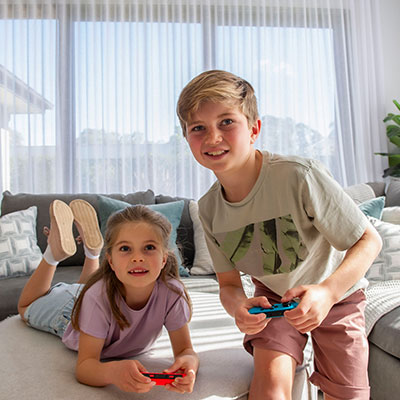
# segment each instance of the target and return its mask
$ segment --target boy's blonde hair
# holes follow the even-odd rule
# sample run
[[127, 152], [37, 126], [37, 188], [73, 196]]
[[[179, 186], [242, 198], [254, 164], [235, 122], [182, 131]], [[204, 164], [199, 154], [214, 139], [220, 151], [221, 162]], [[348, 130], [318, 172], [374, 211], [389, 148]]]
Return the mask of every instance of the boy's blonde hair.
[[230, 106], [237, 106], [247, 119], [249, 128], [254, 125], [259, 117], [257, 103], [254, 90], [250, 83], [243, 79], [229, 72], [220, 70], [210, 70], [202, 73], [194, 78], [185, 86], [180, 95], [177, 104], [177, 113], [184, 136], [187, 137], [186, 125], [190, 120], [192, 114], [196, 112], [202, 103], [208, 101], [219, 103], [224, 103]]

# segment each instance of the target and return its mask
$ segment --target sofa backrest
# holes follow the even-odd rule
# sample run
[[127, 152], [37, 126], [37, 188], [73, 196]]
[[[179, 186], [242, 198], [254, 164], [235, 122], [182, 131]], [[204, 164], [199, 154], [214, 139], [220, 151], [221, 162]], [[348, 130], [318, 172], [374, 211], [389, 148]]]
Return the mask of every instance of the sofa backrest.
[[[8, 191], [4, 191], [1, 206], [1, 215], [5, 215], [9, 213], [26, 209], [31, 206], [37, 206], [37, 242], [43, 253], [47, 245], [47, 238], [43, 233], [43, 226], [50, 226], [49, 208], [52, 201], [58, 199], [63, 201], [68, 204], [73, 200], [78, 198], [88, 201], [96, 210], [97, 214], [99, 213], [98, 204], [98, 195], [86, 193], [70, 194], [33, 194], [23, 193], [13, 194]], [[159, 195], [156, 196], [152, 190], [148, 190], [125, 194], [102, 194], [105, 196], [132, 204], [142, 204], [146, 205], [169, 202], [183, 199], [185, 203], [180, 224], [177, 230], [177, 243], [182, 252], [183, 264], [189, 268], [192, 266], [194, 257], [193, 226], [189, 211], [189, 199]], [[65, 266], [71, 265], [72, 266], [82, 265], [84, 260], [83, 246], [79, 246], [75, 255], [63, 261], [60, 265]], [[74, 237], [78, 236], [78, 232], [74, 225]]]

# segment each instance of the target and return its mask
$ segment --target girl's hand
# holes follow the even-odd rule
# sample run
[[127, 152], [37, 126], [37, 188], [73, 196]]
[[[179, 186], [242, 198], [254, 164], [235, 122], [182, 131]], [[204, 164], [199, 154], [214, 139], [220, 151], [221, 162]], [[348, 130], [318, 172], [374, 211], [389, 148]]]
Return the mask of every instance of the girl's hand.
[[167, 373], [183, 373], [187, 376], [177, 378], [170, 384], [164, 385], [167, 390], [183, 394], [187, 392], [192, 393], [196, 377], [196, 373], [198, 366], [198, 359], [192, 355], [186, 355], [178, 356], [173, 364], [162, 372]]
[[267, 319], [265, 314], [250, 314], [249, 309], [257, 306], [265, 308], [271, 307], [271, 305], [268, 301], [266, 297], [262, 296], [246, 299], [242, 304], [238, 306], [234, 315], [236, 324], [241, 332], [248, 334], [255, 334], [263, 330], [268, 323], [270, 319]]
[[304, 285], [293, 288], [287, 291], [282, 298], [282, 302], [286, 302], [291, 300], [296, 297], [302, 298], [299, 304], [294, 310], [286, 311], [284, 315], [289, 323], [300, 332], [304, 334], [311, 331], [319, 326], [325, 318], [337, 300], [335, 295], [326, 287], [320, 284], [318, 285]]
[[142, 372], [146, 372], [145, 368], [139, 361], [135, 360], [122, 360], [112, 362], [112, 382], [119, 388], [123, 391], [128, 392], [145, 393], [150, 391], [155, 384], [151, 379], [143, 375]]

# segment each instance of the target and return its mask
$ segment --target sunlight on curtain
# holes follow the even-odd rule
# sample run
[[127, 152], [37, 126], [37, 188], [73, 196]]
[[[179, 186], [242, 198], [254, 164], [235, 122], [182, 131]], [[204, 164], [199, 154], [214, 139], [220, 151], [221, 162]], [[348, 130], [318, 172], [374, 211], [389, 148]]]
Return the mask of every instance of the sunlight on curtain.
[[347, 185], [381, 178], [384, 160], [372, 154], [386, 148], [383, 123], [382, 68], [380, 64], [379, 3], [375, 0], [309, 0], [197, 1], [193, 0], [107, 1], [10, 1], [0, 0], [0, 103], [1, 189], [16, 192], [86, 192], [109, 193], [152, 189], [156, 193], [199, 198], [215, 180], [213, 174], [196, 164], [181, 133], [175, 109], [180, 91], [189, 80], [204, 70], [217, 68], [231, 71], [250, 81], [256, 90], [262, 122], [262, 132], [256, 147], [284, 154], [293, 154], [321, 159], [340, 183]]

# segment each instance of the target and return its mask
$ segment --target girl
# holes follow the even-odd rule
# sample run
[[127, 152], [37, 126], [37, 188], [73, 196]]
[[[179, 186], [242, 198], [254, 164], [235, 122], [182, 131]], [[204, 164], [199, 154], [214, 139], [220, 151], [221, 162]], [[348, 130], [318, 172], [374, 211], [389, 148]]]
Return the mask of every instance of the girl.
[[[79, 382], [94, 386], [115, 385], [124, 391], [141, 393], [150, 391], [155, 383], [143, 374], [147, 369], [137, 360], [129, 359], [148, 350], [159, 336], [164, 325], [168, 331], [175, 359], [173, 364], [163, 372], [170, 373], [180, 370], [186, 375], [165, 386], [168, 390], [180, 393], [192, 392], [199, 363], [198, 358], [192, 347], [188, 325], [191, 315], [191, 307], [189, 297], [178, 277], [178, 264], [175, 256], [168, 248], [171, 224], [160, 214], [142, 205], [129, 207], [109, 217], [105, 238], [105, 254], [100, 267], [98, 262], [102, 241], [95, 211], [90, 204], [82, 200], [74, 200], [69, 206], [56, 199], [50, 206], [51, 222], [47, 247], [42, 260], [22, 292], [18, 306], [21, 317], [29, 326], [59, 335], [67, 347], [79, 351], [75, 374]], [[76, 249], [72, 234], [72, 225], [75, 221], [85, 250], [85, 261], [78, 284], [60, 284], [50, 287], [56, 266], [59, 262], [75, 253]], [[112, 359], [105, 362], [99, 360]]]

